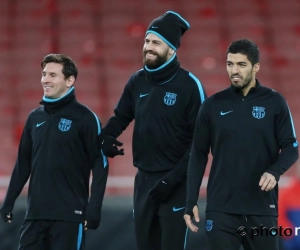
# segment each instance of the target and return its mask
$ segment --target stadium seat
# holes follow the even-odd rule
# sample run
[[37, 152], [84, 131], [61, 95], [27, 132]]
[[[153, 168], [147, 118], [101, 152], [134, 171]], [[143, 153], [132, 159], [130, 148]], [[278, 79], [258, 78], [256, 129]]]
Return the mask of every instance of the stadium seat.
[[[40, 62], [45, 55], [51, 53], [63, 53], [72, 57], [79, 66], [79, 75], [75, 86], [78, 99], [95, 111], [104, 124], [113, 111], [131, 74], [142, 68], [142, 51], [144, 35], [150, 21], [168, 10], [177, 11], [190, 22], [191, 28], [182, 39], [182, 44], [178, 52], [178, 57], [182, 66], [197, 76], [206, 88], [208, 96], [230, 85], [226, 70], [226, 50], [232, 39], [249, 38], [257, 43], [261, 52], [261, 70], [257, 76], [262, 84], [271, 87], [280, 92], [286, 97], [295, 117], [295, 124], [300, 124], [300, 118], [296, 112], [300, 108], [297, 95], [299, 89], [297, 80], [300, 63], [299, 55], [300, 49], [299, 0], [291, 0], [275, 2], [271, 0], [258, 1], [254, 0], [224, 0], [221, 5], [218, 1], [200, 0], [171, 1], [167, 0], [154, 0], [146, 6], [140, 0], [116, 0], [112, 1], [76, 0], [55, 1], [21, 0], [1, 0], [0, 5], [0, 93], [0, 107], [2, 136], [7, 137], [0, 142], [0, 155], [5, 165], [13, 165], [17, 145], [12, 143], [16, 124], [23, 124], [30, 110], [36, 107], [43, 94], [40, 82], [41, 73]], [[126, 155], [112, 160], [110, 174], [114, 176], [133, 176], [136, 169], [132, 167], [131, 144], [131, 127], [121, 137], [124, 142]], [[23, 105], [17, 106], [16, 99]]]

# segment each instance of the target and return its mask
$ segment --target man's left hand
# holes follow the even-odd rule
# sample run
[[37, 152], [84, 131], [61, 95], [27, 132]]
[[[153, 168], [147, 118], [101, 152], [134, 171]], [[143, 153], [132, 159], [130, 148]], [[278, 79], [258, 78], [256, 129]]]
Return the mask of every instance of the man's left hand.
[[105, 156], [112, 158], [118, 155], [124, 155], [124, 149], [119, 149], [118, 146], [122, 146], [124, 144], [113, 137], [108, 135], [105, 135], [101, 133], [99, 136], [100, 144], [100, 146]]
[[261, 190], [265, 191], [269, 191], [273, 189], [276, 186], [277, 182], [275, 178], [272, 174], [265, 172], [261, 177], [259, 184], [259, 185], [261, 188]]

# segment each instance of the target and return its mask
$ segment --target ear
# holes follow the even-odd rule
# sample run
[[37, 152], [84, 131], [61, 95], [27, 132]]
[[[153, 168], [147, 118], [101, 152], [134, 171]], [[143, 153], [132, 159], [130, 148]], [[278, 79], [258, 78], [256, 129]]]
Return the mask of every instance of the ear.
[[169, 48], [169, 53], [172, 57], [175, 52], [175, 50], [170, 47]]
[[69, 88], [73, 86], [75, 82], [75, 78], [73, 75], [71, 76], [66, 80], [67, 82], [67, 87]]
[[260, 64], [258, 63], [256, 63], [253, 68], [254, 73], [257, 73], [260, 69]]

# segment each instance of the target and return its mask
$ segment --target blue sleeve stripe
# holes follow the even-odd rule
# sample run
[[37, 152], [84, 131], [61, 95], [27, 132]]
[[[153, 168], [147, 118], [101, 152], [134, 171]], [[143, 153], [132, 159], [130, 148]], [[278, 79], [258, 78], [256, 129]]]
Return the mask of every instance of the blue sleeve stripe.
[[98, 131], [97, 130], [98, 134], [99, 136], [101, 132], [101, 130], [100, 122], [97, 116], [94, 112], [90, 111], [94, 114], [96, 120]]
[[193, 78], [197, 85], [200, 93], [201, 103], [203, 103], [205, 99], [205, 96], [203, 87], [201, 83], [198, 78], [194, 76], [191, 72], [189, 72], [189, 76], [192, 78]]
[[83, 224], [81, 223], [79, 224], [78, 235], [77, 246], [77, 250], [80, 250], [81, 248], [82, 242], [83, 228]]
[[[296, 133], [293, 120], [290, 110], [288, 104], [287, 105], [289, 112], [291, 122], [293, 131], [293, 134], [296, 140]], [[297, 139], [293, 144], [294, 147], [297, 147], [298, 145]]]
[[103, 153], [102, 149], [101, 148], [101, 152], [103, 160], [103, 165], [105, 169], [107, 166], [107, 158]]
[[[101, 132], [101, 127], [100, 122], [96, 114], [92, 111], [91, 111], [94, 115], [97, 123], [98, 133], [99, 136]], [[105, 169], [107, 166], [107, 157], [104, 155], [102, 149], [101, 152], [103, 160], [103, 165]]]
[[187, 241], [188, 233], [188, 229], [190, 228], [187, 227], [185, 235], [184, 248], [185, 249], [186, 249]]

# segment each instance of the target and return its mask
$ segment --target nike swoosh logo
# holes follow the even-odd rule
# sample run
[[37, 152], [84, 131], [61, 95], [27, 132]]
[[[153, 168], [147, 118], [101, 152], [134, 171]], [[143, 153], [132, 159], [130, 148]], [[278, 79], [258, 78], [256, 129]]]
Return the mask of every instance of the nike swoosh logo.
[[233, 110], [225, 112], [221, 111], [220, 114], [222, 116], [226, 115], [234, 111]]
[[152, 26], [153, 29], [159, 28], [156, 26]]
[[185, 209], [185, 207], [181, 207], [179, 208], [173, 207], [173, 212], [175, 212]]
[[140, 97], [141, 98], [146, 96], [150, 94], [148, 93], [146, 94], [140, 94], [139, 98]]
[[45, 123], [46, 121], [39, 123], [36, 124], [36, 127], [39, 127]]

